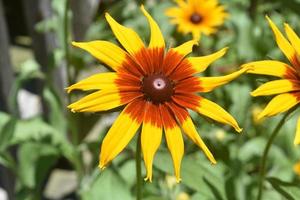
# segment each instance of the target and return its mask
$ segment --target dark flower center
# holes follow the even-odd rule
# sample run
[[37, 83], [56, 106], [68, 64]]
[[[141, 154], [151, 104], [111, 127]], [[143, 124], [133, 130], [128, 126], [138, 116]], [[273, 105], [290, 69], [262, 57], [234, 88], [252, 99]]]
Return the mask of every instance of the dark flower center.
[[168, 78], [163, 75], [158, 74], [154, 74], [154, 75], [147, 76], [143, 78], [142, 85], [143, 85], [142, 88], [144, 94], [147, 99], [155, 103], [160, 103], [171, 100], [171, 97], [173, 93], [173, 84]]
[[202, 16], [195, 12], [196, 13], [193, 13], [190, 17], [190, 21], [194, 24], [199, 24], [203, 19], [203, 17]]

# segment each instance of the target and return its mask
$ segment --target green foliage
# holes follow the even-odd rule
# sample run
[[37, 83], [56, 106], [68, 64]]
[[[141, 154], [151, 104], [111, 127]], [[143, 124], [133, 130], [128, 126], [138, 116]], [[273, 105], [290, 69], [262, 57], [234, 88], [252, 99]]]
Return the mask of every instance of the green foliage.
[[[0, 113], [0, 164], [11, 170], [16, 177], [16, 199], [25, 199], [32, 200], [44, 198], [44, 192], [53, 170], [61, 167], [76, 172], [78, 183], [72, 192], [78, 199], [89, 200], [97, 199], [106, 200], [127, 200], [134, 199], [136, 188], [136, 176], [134, 160], [136, 137], [128, 146], [105, 170], [101, 171], [98, 167], [98, 157], [101, 143], [115, 116], [106, 113], [86, 114], [70, 113], [65, 105], [79, 98], [81, 94], [61, 94], [56, 91], [51, 77], [54, 70], [65, 65], [64, 23], [65, 9], [65, 0], [52, 0], [51, 4], [53, 13], [51, 17], [38, 23], [35, 28], [40, 34], [49, 33], [54, 34], [57, 42], [50, 59], [50, 71], [42, 72], [36, 60], [30, 59], [16, 68], [17, 73], [9, 100], [13, 113]], [[243, 75], [232, 83], [216, 90], [209, 94], [200, 94], [221, 105], [235, 117], [243, 129], [242, 134], [237, 134], [230, 128], [204, 119], [194, 112], [190, 112], [201, 136], [219, 162], [215, 165], [210, 164], [201, 150], [185, 138], [185, 155], [181, 167], [182, 183], [177, 185], [174, 181], [172, 161], [164, 140], [155, 156], [153, 174], [153, 183], [144, 182], [144, 200], [179, 200], [180, 194], [187, 194], [191, 200], [242, 200], [255, 199], [257, 195], [260, 160], [267, 141], [279, 118], [275, 117], [261, 122], [253, 121], [253, 111], [255, 107], [263, 108], [267, 101], [263, 98], [252, 98], [249, 93], [258, 85], [270, 79], [261, 76]], [[283, 29], [283, 22], [288, 22], [300, 34], [299, 22], [300, 0], [275, 1], [241, 0], [224, 1], [223, 3], [230, 14], [229, 18], [216, 34], [209, 36], [202, 35], [199, 47], [195, 48], [193, 56], [207, 55], [228, 45], [229, 51], [225, 56], [210, 66], [207, 71], [200, 75], [217, 76], [229, 73], [237, 69], [243, 63], [256, 60], [273, 59], [285, 61], [284, 57], [278, 48], [265, 18], [267, 13], [279, 27]], [[264, 200], [272, 199], [277, 200], [285, 199], [294, 200], [300, 199], [299, 176], [293, 172], [293, 166], [299, 159], [300, 154], [299, 147], [294, 147], [293, 142], [298, 112], [283, 127], [271, 148], [267, 163], [267, 180], [264, 185]], [[150, 31], [147, 23], [139, 8], [139, 1], [126, 0], [120, 1], [101, 1], [100, 7], [86, 32], [84, 41], [99, 40], [106, 40], [118, 43], [104, 18], [104, 13], [108, 12], [121, 23], [136, 30], [144, 41], [148, 42]], [[18, 93], [28, 81], [34, 79], [38, 79], [44, 82], [40, 95], [45, 111], [41, 114], [28, 119], [20, 119], [17, 99]], [[176, 27], [172, 25], [164, 14], [165, 9], [173, 5], [174, 1], [161, 1], [145, 0], [144, 4], [160, 26], [166, 41], [167, 47], [173, 47], [191, 39], [191, 35], [182, 35], [176, 32]], [[69, 71], [72, 83], [92, 74], [109, 70], [85, 52], [74, 48], [69, 45], [71, 67]], [[67, 16], [72, 21], [73, 14], [70, 10]]]

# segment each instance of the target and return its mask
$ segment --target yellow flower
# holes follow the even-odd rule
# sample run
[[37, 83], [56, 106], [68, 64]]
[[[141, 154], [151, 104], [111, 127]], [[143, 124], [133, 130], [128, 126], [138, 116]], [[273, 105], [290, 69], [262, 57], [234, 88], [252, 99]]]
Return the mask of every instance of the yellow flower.
[[182, 192], [178, 194], [176, 198], [176, 200], [190, 200], [190, 196], [186, 193], [184, 192]]
[[261, 123], [262, 123], [263, 119], [259, 118], [258, 119], [259, 113], [263, 110], [261, 106], [257, 106], [257, 105], [253, 107], [252, 110], [252, 119], [255, 125], [256, 123], [257, 125]]
[[[298, 104], [300, 100], [300, 64], [299, 60], [300, 50], [300, 40], [296, 34], [291, 28], [288, 24], [285, 24], [285, 30], [288, 40], [286, 39], [277, 27], [269, 17], [266, 17], [274, 34], [278, 47], [280, 48], [283, 54], [287, 57], [291, 64], [291, 65], [279, 61], [271, 60], [266, 60], [253, 62], [245, 64], [243, 67], [249, 68], [249, 66], [253, 66], [246, 72], [248, 73], [268, 75], [278, 77], [282, 79], [268, 82], [262, 85], [250, 94], [253, 96], [259, 96], [276, 95], [268, 104], [264, 109], [258, 116], [258, 119], [262, 119], [264, 117], [270, 117], [286, 111], [290, 109]], [[300, 117], [297, 123], [297, 128], [296, 135], [294, 141], [295, 145], [300, 143]]]
[[295, 173], [299, 176], [300, 176], [300, 161], [298, 161], [294, 166], [293, 168]]
[[243, 68], [231, 74], [221, 77], [199, 77], [195, 75], [205, 70], [208, 65], [225, 54], [227, 47], [211, 55], [200, 57], [185, 57], [192, 52], [192, 48], [196, 43], [193, 39], [177, 47], [165, 50], [165, 41], [158, 25], [142, 5], [141, 9], [149, 23], [151, 32], [150, 43], [147, 47], [135, 31], [119, 24], [106, 12], [106, 18], [114, 34], [125, 50], [110, 42], [100, 40], [88, 42], [73, 42], [74, 46], [84, 49], [112, 69], [115, 72], [100, 73], [87, 78], [67, 88], [68, 92], [77, 89], [86, 91], [91, 90], [97, 90], [91, 94], [68, 106], [74, 112], [96, 112], [105, 111], [125, 105], [124, 109], [118, 117], [104, 138], [101, 148], [99, 167], [103, 168], [124, 149], [141, 126], [141, 143], [144, 160], [147, 172], [146, 180], [152, 181], [152, 166], [153, 158], [161, 142], [162, 134], [164, 129], [166, 141], [173, 160], [175, 175], [178, 182], [180, 178], [180, 166], [184, 151], [184, 145], [181, 130], [195, 143], [201, 148], [212, 163], [216, 163], [213, 156], [198, 134], [187, 109], [191, 109], [218, 122], [230, 125], [237, 131], [242, 131], [235, 119], [221, 107], [213, 102], [195, 94], [199, 92], [208, 92], [219, 86], [226, 84], [247, 70]]
[[175, 0], [178, 6], [179, 7], [173, 7], [166, 10], [166, 15], [172, 18], [171, 23], [178, 25], [178, 32], [185, 34], [192, 33], [194, 39], [199, 40], [202, 33], [206, 35], [209, 35], [217, 31], [217, 27], [223, 24], [225, 19], [229, 16], [225, 10], [224, 6], [220, 5], [217, 0], [186, 0], [188, 1], [180, 0]]

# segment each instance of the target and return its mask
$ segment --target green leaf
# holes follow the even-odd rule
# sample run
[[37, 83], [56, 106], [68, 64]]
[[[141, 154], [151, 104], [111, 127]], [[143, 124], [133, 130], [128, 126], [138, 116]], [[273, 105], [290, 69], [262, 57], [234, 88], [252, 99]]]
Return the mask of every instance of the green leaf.
[[126, 183], [110, 169], [106, 169], [100, 173], [98, 168], [97, 170], [96, 168], [95, 174], [93, 180], [90, 181], [90, 183], [86, 182], [87, 183], [83, 185], [84, 187], [81, 192], [81, 196], [83, 200], [100, 199], [110, 199], [131, 200], [132, 198], [130, 194], [130, 189]]
[[[194, 154], [190, 155], [184, 157], [181, 168], [182, 183], [191, 189], [195, 190], [200, 194], [208, 197], [212, 199], [225, 199], [225, 187], [224, 178], [222, 174], [223, 168], [224, 166], [220, 163], [217, 165], [211, 165], [204, 156], [198, 156], [198, 152]], [[156, 158], [154, 164], [157, 168], [161, 170], [170, 174], [173, 174], [173, 169], [171, 157], [168, 153], [158, 152], [155, 157]]]
[[40, 187], [42, 186], [40, 185], [46, 176], [49, 170], [52, 166], [56, 160], [59, 153], [57, 148], [48, 144], [30, 142], [24, 144], [19, 147], [18, 152], [18, 161], [19, 159], [18, 168], [18, 176], [21, 183], [28, 188], [33, 189], [38, 189], [38, 185]]
[[16, 126], [17, 120], [14, 118], [10, 117], [7, 115], [3, 113], [0, 113], [0, 139], [1, 137], [0, 144], [0, 152], [3, 151], [5, 151], [8, 146], [10, 141], [13, 136]]
[[286, 182], [274, 177], [269, 177], [271, 178], [267, 178], [267, 180], [272, 186], [275, 190], [288, 200], [298, 200], [300, 197], [300, 192], [299, 188], [300, 186], [300, 182], [291, 182], [293, 183]]
[[16, 169], [16, 165], [15, 161], [11, 155], [7, 152], [0, 152], [0, 164], [12, 170], [13, 171], [17, 170]]
[[44, 98], [48, 105], [49, 109], [49, 123], [56, 129], [62, 133], [65, 133], [66, 129], [66, 120], [63, 112], [64, 110], [58, 96], [54, 95], [56, 94], [48, 88], [44, 88], [43, 94]]

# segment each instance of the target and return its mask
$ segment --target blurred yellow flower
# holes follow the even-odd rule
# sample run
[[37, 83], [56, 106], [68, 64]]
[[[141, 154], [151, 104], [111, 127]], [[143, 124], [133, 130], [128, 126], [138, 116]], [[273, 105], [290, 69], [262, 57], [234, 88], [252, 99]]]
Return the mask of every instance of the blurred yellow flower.
[[176, 177], [174, 176], [167, 175], [165, 179], [166, 181], [166, 183], [169, 189], [173, 189], [173, 188], [176, 184]]
[[217, 87], [225, 84], [236, 78], [247, 70], [243, 68], [236, 72], [222, 77], [200, 77], [195, 75], [205, 70], [213, 62], [224, 55], [227, 47], [211, 55], [199, 57], [185, 57], [192, 52], [192, 48], [196, 43], [193, 39], [177, 47], [165, 50], [165, 41], [158, 25], [145, 9], [140, 7], [149, 22], [151, 34], [149, 46], [145, 46], [142, 40], [134, 30], [123, 26], [117, 22], [106, 12], [106, 18], [114, 34], [124, 48], [123, 49], [108, 41], [73, 42], [74, 46], [84, 49], [115, 71], [106, 73], [97, 74], [83, 80], [67, 88], [68, 92], [75, 89], [84, 90], [97, 90], [91, 94], [68, 106], [74, 112], [96, 112], [110, 110], [125, 105], [125, 107], [108, 132], [103, 141], [101, 148], [99, 168], [103, 168], [117, 156], [127, 145], [141, 126], [141, 143], [144, 160], [147, 172], [146, 180], [152, 181], [152, 164], [154, 156], [161, 142], [162, 134], [164, 130], [167, 145], [172, 157], [176, 179], [180, 182], [180, 166], [184, 151], [184, 144], [181, 130], [196, 144], [202, 149], [207, 157], [212, 163], [216, 163], [215, 159], [199, 135], [189, 114], [187, 109], [191, 109], [205, 116], [225, 124], [231, 125], [238, 133], [242, 130], [234, 118], [216, 103], [197, 95], [200, 92], [209, 92]]
[[299, 176], [300, 176], [300, 161], [298, 161], [294, 166], [293, 168], [295, 173]]
[[166, 10], [166, 15], [172, 18], [170, 22], [177, 25], [178, 32], [185, 34], [192, 33], [194, 39], [199, 40], [202, 33], [206, 35], [209, 35], [217, 31], [217, 27], [223, 24], [225, 20], [228, 16], [228, 14], [225, 10], [224, 6], [218, 4], [218, 0], [175, 0], [175, 1], [179, 7], [172, 7]]
[[217, 129], [215, 133], [215, 136], [217, 140], [222, 141], [225, 139], [226, 134], [224, 130], [222, 129]]
[[[249, 68], [249, 65], [253, 67], [246, 72], [248, 73], [269, 75], [281, 78], [281, 80], [276, 80], [268, 82], [262, 85], [250, 94], [253, 96], [259, 96], [276, 95], [260, 113], [257, 118], [259, 120], [265, 117], [270, 117], [286, 111], [297, 105], [300, 101], [300, 64], [299, 60], [300, 52], [300, 39], [288, 24], [284, 24], [286, 33], [288, 40], [286, 39], [277, 27], [269, 17], [266, 17], [274, 34], [278, 46], [282, 52], [287, 58], [290, 61], [291, 65], [279, 61], [271, 60], [266, 60], [247, 63], [243, 67]], [[294, 141], [295, 145], [300, 143], [300, 117], [298, 118], [296, 134]]]
[[252, 107], [252, 119], [254, 123], [254, 124], [258, 124], [262, 123], [263, 119], [258, 117], [259, 115], [259, 113], [261, 113], [263, 109], [262, 108], [261, 106], [256, 106], [258, 105]]
[[190, 196], [186, 193], [184, 192], [182, 192], [178, 194], [176, 198], [176, 200], [190, 200]]

